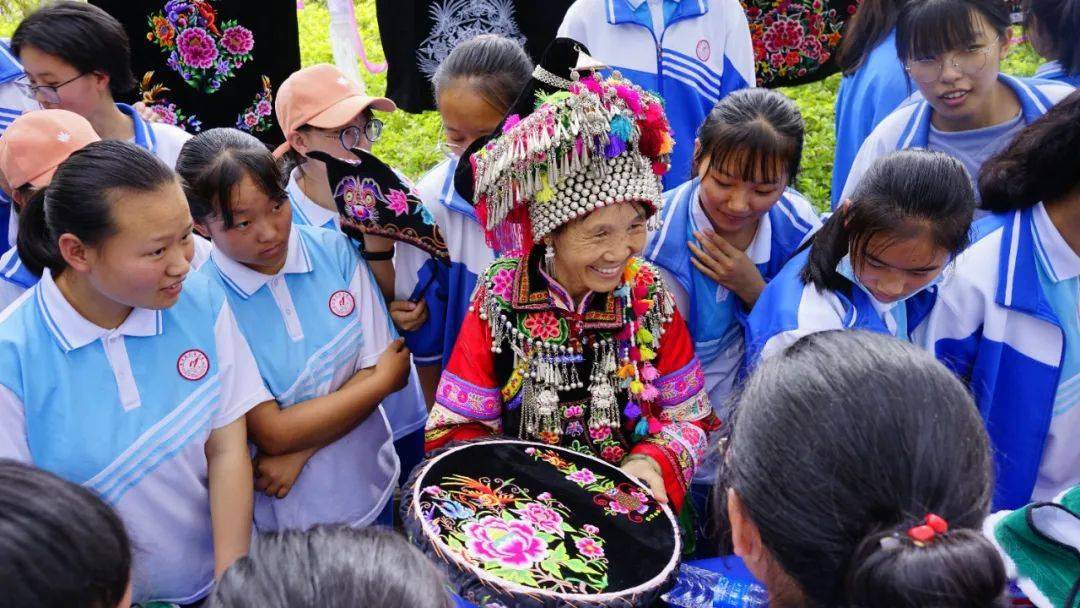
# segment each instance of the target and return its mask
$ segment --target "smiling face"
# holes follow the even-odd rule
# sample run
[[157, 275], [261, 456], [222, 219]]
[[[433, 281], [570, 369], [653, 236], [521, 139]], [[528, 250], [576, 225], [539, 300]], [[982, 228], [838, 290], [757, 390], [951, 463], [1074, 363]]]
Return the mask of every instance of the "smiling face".
[[950, 256], [949, 251], [935, 243], [929, 226], [922, 225], [911, 230], [905, 230], [903, 238], [887, 234], [877, 234], [870, 237], [861, 250], [852, 255], [852, 265], [856, 276], [876, 300], [886, 305], [908, 297], [929, 285], [942, 271]]
[[601, 293], [611, 292], [619, 286], [626, 263], [642, 251], [645, 245], [647, 216], [641, 203], [624, 202], [611, 205], [595, 210], [583, 218], [569, 223], [549, 238], [555, 249], [554, 267], [556, 280], [577, 300], [589, 291]]
[[20, 49], [19, 59], [31, 83], [35, 85], [52, 86], [62, 85], [57, 89], [58, 103], [46, 99], [39, 93], [36, 99], [46, 109], [65, 109], [85, 117], [93, 115], [104, 104], [112, 103], [108, 76], [97, 72], [88, 73], [81, 76], [78, 69], [55, 55], [48, 54], [33, 46], [27, 45]]
[[711, 167], [708, 158], [699, 165], [698, 174], [701, 179], [699, 197], [702, 207], [709, 218], [715, 231], [722, 236], [731, 236], [738, 235], [745, 231], [756, 230], [759, 219], [771, 209], [784, 193], [789, 177], [784, 170], [773, 171], [775, 179], [768, 179], [764, 175], [750, 181], [740, 176], [740, 171]]
[[284, 265], [288, 251], [288, 241], [292, 225], [291, 207], [288, 198], [276, 199], [266, 194], [246, 173], [234, 188], [231, 198], [232, 226], [226, 227], [223, 219], [218, 215], [211, 216], [200, 227], [212, 240], [217, 248], [229, 258], [263, 274], [276, 274]]
[[504, 112], [488, 103], [483, 96], [478, 94], [470, 84], [468, 78], [460, 78], [450, 82], [448, 86], [441, 90], [437, 102], [438, 108], [443, 124], [444, 134], [448, 148], [454, 155], [459, 156], [476, 140], [494, 131], [502, 120]]
[[107, 193], [113, 201], [111, 210], [115, 232], [98, 245], [86, 246], [85, 263], [89, 282], [98, 292], [114, 302], [127, 306], [151, 309], [165, 309], [175, 304], [182, 290], [182, 283], [189, 271], [194, 252], [192, 229], [193, 225], [186, 199], [178, 182], [172, 181], [154, 190], [142, 192], [118, 190]]

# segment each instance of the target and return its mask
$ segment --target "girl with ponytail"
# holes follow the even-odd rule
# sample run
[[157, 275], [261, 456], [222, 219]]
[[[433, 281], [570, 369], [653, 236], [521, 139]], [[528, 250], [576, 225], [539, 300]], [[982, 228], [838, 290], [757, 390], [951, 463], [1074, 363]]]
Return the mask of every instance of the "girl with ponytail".
[[32, 197], [20, 216], [19, 257], [29, 266], [42, 268], [41, 280], [0, 315], [0, 456], [26, 462], [93, 491], [120, 514], [135, 546], [132, 583], [135, 603], [158, 601], [186, 604], [199, 602], [230, 563], [247, 552], [252, 522], [252, 468], [246, 440], [245, 412], [271, 399], [222, 290], [202, 276], [188, 276], [193, 255], [192, 220], [179, 180], [170, 168], [136, 144], [110, 140], [90, 143], [61, 162], [43, 196]]
[[872, 166], [850, 199], [846, 199], [815, 236], [807, 249], [795, 256], [767, 286], [749, 317], [748, 360], [752, 365], [757, 359], [774, 355], [806, 334], [832, 329], [864, 329], [909, 340], [909, 332], [924, 318], [935, 298], [933, 289], [949, 261], [966, 246], [976, 201], [968, 175], [960, 162], [944, 154], [919, 150], [905, 150], [883, 157]]
[[1007, 578], [999, 555], [978, 530], [988, 511], [992, 487], [990, 445], [966, 387], [932, 356], [910, 344], [874, 333], [829, 331], [806, 336], [759, 366], [746, 382], [731, 425], [716, 498], [723, 503], [718, 526], [730, 530], [735, 553], [768, 588], [772, 607], [943, 608], [1001, 608]]

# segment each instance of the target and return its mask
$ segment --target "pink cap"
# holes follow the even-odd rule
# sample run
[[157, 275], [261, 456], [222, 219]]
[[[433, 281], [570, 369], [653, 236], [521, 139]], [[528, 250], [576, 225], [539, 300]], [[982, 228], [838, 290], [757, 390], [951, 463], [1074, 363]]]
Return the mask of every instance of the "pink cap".
[[[349, 78], [335, 66], [328, 64], [318, 64], [300, 70], [289, 76], [280, 86], [275, 103], [275, 111], [279, 126], [287, 138], [303, 125], [329, 129], [345, 125], [368, 107], [385, 112], [396, 111], [396, 105], [387, 98], [367, 96], [362, 86]], [[274, 151], [275, 156], [280, 156], [290, 147], [287, 141]]]
[[58, 166], [74, 152], [100, 139], [88, 121], [76, 113], [59, 109], [43, 109], [25, 113], [15, 119], [0, 138], [0, 170], [13, 190], [28, 184], [40, 188], [48, 185]]

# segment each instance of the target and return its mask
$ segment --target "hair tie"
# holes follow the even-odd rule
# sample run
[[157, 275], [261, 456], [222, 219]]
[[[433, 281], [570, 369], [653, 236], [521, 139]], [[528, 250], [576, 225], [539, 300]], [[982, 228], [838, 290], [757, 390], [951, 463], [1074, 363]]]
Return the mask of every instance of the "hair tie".
[[[945, 519], [933, 513], [928, 513], [923, 519], [921, 523], [911, 527], [906, 532], [906, 536], [918, 547], [923, 547], [932, 542], [939, 536], [948, 532], [948, 524]], [[879, 539], [880, 547], [884, 550], [890, 550], [898, 548], [902, 545], [902, 537], [895, 533]]]

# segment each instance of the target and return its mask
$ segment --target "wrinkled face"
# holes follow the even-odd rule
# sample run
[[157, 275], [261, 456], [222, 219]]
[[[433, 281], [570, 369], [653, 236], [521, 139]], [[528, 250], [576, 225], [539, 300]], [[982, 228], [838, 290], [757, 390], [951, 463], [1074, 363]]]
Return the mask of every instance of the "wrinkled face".
[[699, 196], [702, 206], [717, 232], [723, 234], [732, 234], [756, 225], [759, 219], [771, 209], [781, 197], [785, 190], [788, 179], [787, 173], [780, 173], [775, 180], [747, 180], [738, 176], [738, 172], [711, 168], [707, 158], [699, 166], [698, 174], [701, 179], [701, 186]]
[[949, 259], [949, 250], [934, 244], [930, 230], [922, 230], [910, 238], [896, 239], [888, 235], [875, 235], [869, 238], [861, 256], [853, 256], [852, 264], [854, 272], [861, 282], [879, 302], [887, 304], [909, 297], [931, 283], [942, 271]]
[[595, 210], [583, 218], [568, 224], [550, 239], [555, 248], [555, 277], [576, 299], [589, 291], [600, 292], [610, 292], [617, 288], [622, 280], [623, 270], [627, 262], [642, 251], [646, 242], [646, 212], [643, 204], [625, 202], [611, 205]]
[[59, 99], [58, 103], [39, 92], [36, 99], [44, 108], [69, 110], [85, 117], [93, 114], [105, 98], [110, 102], [112, 98], [108, 86], [108, 77], [97, 72], [93, 72], [80, 76], [80, 72], [73, 66], [57, 56], [45, 53], [35, 47], [27, 45], [21, 48], [19, 58], [32, 85], [60, 87], [56, 90]]
[[180, 294], [194, 254], [193, 225], [186, 199], [178, 182], [173, 181], [153, 191], [141, 192], [118, 190], [111, 192], [113, 221], [116, 232], [97, 245], [86, 247], [86, 257], [89, 283], [106, 298], [126, 306], [151, 309], [165, 309], [175, 304]]
[[[998, 74], [1008, 43], [1007, 39], [999, 37], [985, 17], [976, 13], [973, 17], [975, 25], [976, 37], [968, 47], [955, 49], [936, 55], [921, 55], [917, 53], [906, 62], [913, 81], [930, 104], [945, 128], [969, 128], [980, 123], [982, 118], [991, 114]], [[940, 75], [934, 82], [920, 82], [914, 77], [919, 63], [942, 66]]]
[[444, 134], [448, 150], [455, 156], [459, 156], [477, 139], [489, 134], [496, 129], [502, 120], [504, 111], [494, 107], [475, 91], [466, 79], [456, 79], [440, 92], [437, 103], [443, 124]]
[[231, 206], [233, 225], [227, 229], [220, 215], [210, 216], [200, 227], [212, 240], [216, 248], [233, 260], [263, 274], [276, 274], [284, 265], [288, 251], [288, 241], [292, 225], [291, 207], [288, 198], [276, 199], [266, 194], [246, 173], [233, 189]]

